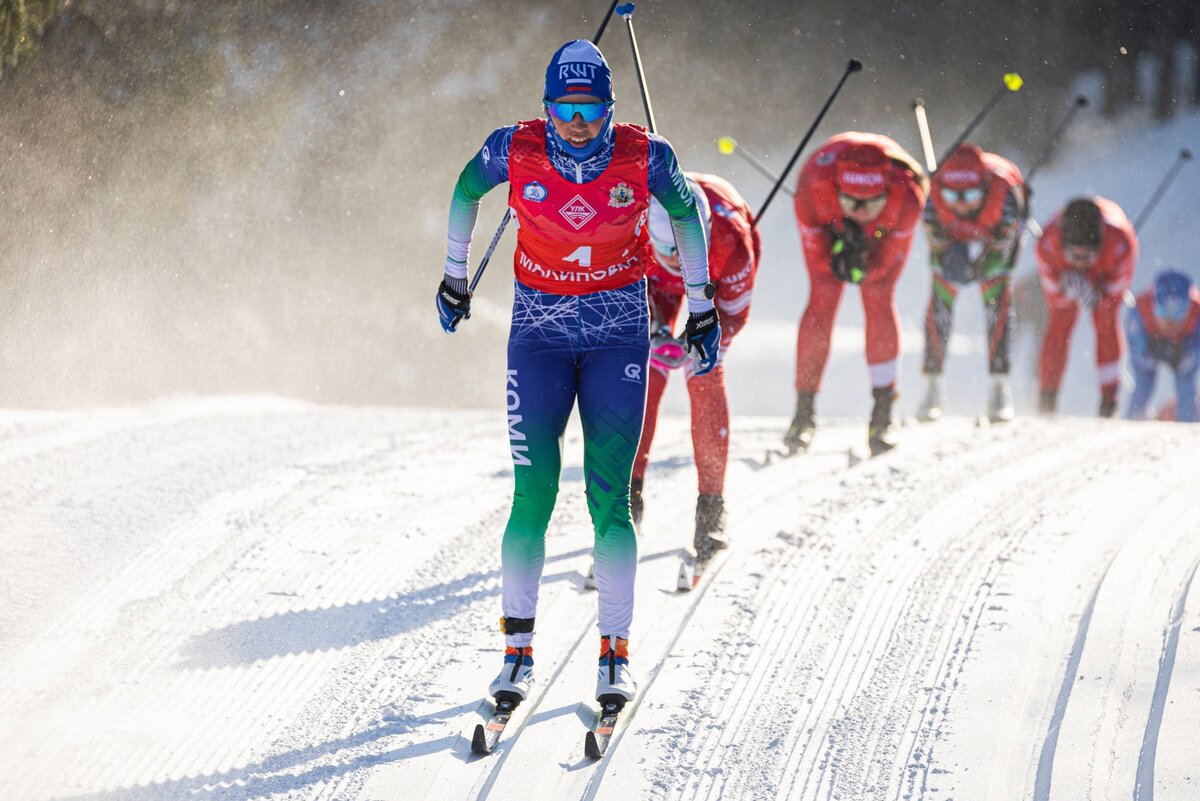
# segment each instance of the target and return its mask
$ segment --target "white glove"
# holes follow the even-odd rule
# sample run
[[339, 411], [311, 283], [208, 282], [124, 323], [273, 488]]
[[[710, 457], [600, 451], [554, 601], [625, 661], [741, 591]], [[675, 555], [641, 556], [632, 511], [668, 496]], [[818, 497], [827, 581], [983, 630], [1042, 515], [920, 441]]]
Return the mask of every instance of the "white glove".
[[1075, 271], [1067, 271], [1059, 279], [1059, 286], [1064, 296], [1089, 309], [1094, 309], [1100, 299], [1100, 292], [1083, 273]]

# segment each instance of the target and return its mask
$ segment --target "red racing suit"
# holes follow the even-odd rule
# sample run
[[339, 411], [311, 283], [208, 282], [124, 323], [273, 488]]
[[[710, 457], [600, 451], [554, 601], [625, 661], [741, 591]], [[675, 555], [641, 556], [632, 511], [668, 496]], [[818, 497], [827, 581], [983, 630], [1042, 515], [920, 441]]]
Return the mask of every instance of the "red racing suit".
[[[1116, 203], [1101, 197], [1093, 197], [1100, 210], [1102, 229], [1098, 258], [1084, 270], [1079, 270], [1097, 293], [1098, 299], [1091, 312], [1096, 334], [1096, 358], [1098, 377], [1103, 400], [1116, 400], [1124, 342], [1119, 316], [1123, 295], [1131, 284], [1138, 251], [1138, 241], [1131, 222]], [[1060, 282], [1065, 274], [1076, 269], [1064, 259], [1061, 238], [1061, 209], [1045, 227], [1036, 249], [1037, 265], [1048, 309], [1048, 322], [1039, 360], [1039, 381], [1042, 392], [1057, 392], [1065, 369], [1071, 333], [1078, 315], [1079, 303], [1065, 294]]]
[[866, 321], [866, 357], [873, 387], [887, 387], [895, 384], [900, 346], [900, 319], [894, 300], [894, 287], [905, 265], [926, 198], [927, 186], [923, 170], [893, 139], [880, 135], [848, 131], [830, 138], [805, 164], [796, 183], [795, 210], [811, 285], [809, 301], [800, 323], [797, 341], [796, 391], [817, 393], [829, 353], [834, 320], [844, 286], [831, 269], [835, 236], [843, 230], [846, 216], [839, 204], [834, 174], [839, 154], [849, 147], [865, 145], [878, 149], [890, 162], [886, 202], [880, 214], [863, 229], [869, 241], [866, 274], [860, 286]]
[[[749, 315], [758, 265], [761, 257], [761, 242], [750, 207], [729, 182], [717, 176], [690, 172], [685, 176], [698, 183], [703, 190], [711, 211], [709, 239], [709, 275], [716, 288], [714, 303], [720, 314], [722, 338], [719, 360], [723, 360], [732, 339], [744, 326]], [[691, 429], [700, 494], [722, 494], [728, 455], [729, 412], [725, 387], [723, 364], [719, 364], [705, 376], [696, 376], [689, 371], [687, 385], [691, 406]], [[674, 333], [676, 319], [685, 294], [683, 277], [662, 267], [648, 247], [647, 272], [653, 331], [664, 326]], [[645, 476], [661, 398], [667, 384], [668, 370], [654, 360], [652, 354], [646, 411], [641, 438], [633, 470], [633, 478], [640, 479]]]

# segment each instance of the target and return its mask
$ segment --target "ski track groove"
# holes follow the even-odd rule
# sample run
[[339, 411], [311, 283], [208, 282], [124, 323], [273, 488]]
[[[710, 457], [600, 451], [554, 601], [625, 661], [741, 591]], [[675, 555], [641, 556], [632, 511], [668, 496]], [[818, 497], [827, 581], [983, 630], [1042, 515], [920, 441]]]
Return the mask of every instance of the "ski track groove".
[[1163, 644], [1151, 707], [1144, 732], [1142, 746], [1139, 753], [1133, 797], [1134, 801], [1154, 801], [1155, 763], [1158, 739], [1168, 694], [1177, 651], [1181, 624], [1188, 596], [1200, 562], [1199, 558], [1193, 562], [1173, 607], [1164, 631]]
[[[931, 633], [918, 629], [918, 633], [925, 637], [920, 647], [909, 652], [909, 665], [923, 653], [931, 650], [939, 655], [929, 669], [936, 678], [930, 686], [935, 689], [953, 681], [949, 677], [961, 671], [984, 611], [1003, 558], [1020, 544], [1012, 538], [1002, 538], [1001, 544], [976, 543], [974, 550], [958, 547], [964, 564], [976, 566], [969, 579], [954, 586], [954, 591], [930, 598], [918, 598], [919, 593], [909, 593], [905, 610], [892, 616], [858, 620], [858, 636], [846, 635], [842, 643], [861, 642], [861, 631], [864, 626], [874, 634], [870, 648], [860, 648], [856, 659], [850, 660], [849, 647], [842, 649], [840, 665], [852, 679], [853, 692], [843, 692], [841, 696], [852, 700], [863, 692], [866, 665], [877, 662], [877, 653], [888, 646], [884, 634], [895, 635], [897, 627], [892, 621], [915, 614], [908, 607], [921, 601], [934, 610], [951, 607], [962, 610], [957, 615], [940, 618], [953, 621], [953, 625]], [[820, 626], [819, 614], [793, 615], [786, 627], [775, 626], [776, 637], [761, 638], [761, 628], [779, 616], [775, 614], [776, 597], [786, 596], [786, 581], [778, 580], [762, 594], [762, 604], [751, 604], [758, 619], [746, 639], [758, 646], [759, 660], [745, 667], [733, 681], [722, 686], [717, 694], [725, 699], [714, 718], [721, 718], [724, 710], [731, 707], [752, 710], [763, 708], [761, 697], [773, 690], [771, 682], [765, 680], [760, 665], [768, 662], [767, 653], [772, 653], [776, 664], [791, 665], [792, 669], [784, 679], [785, 685], [798, 673], [814, 674], [817, 668], [805, 666], [796, 652], [802, 651], [815, 626]], [[827, 746], [808, 760], [816, 768], [803, 771], [792, 769], [804, 756], [794, 756], [802, 743], [806, 749], [815, 744], [814, 737], [818, 737], [815, 720], [827, 719], [836, 724], [831, 708], [832, 698], [827, 696], [819, 705], [814, 701], [800, 721], [794, 723], [791, 730], [797, 744], [789, 758], [789, 766], [774, 785], [781, 794], [785, 778], [798, 772], [805, 775], [820, 774], [823, 778], [832, 768], [836, 768], [845, 760]], [[739, 740], [744, 727], [753, 725], [748, 714], [739, 720], [726, 720], [724, 726], [708, 728], [700, 737], [693, 764], [711, 766], [720, 762], [715, 751], [720, 747]], [[677, 787], [676, 797], [684, 798], [690, 788], [698, 798], [705, 784], [704, 775], [713, 777], [704, 798], [720, 797], [732, 775], [711, 767], [693, 784], [689, 781], [660, 781], [656, 784]], [[808, 537], [815, 544], [822, 542], [821, 531], [836, 531], [839, 521], [837, 511], [840, 507], [844, 517], [856, 518], [855, 522], [862, 522], [863, 513], [853, 508], [851, 502], [844, 499], [826, 505], [815, 537]], [[846, 574], [846, 565], [874, 549], [860, 547], [844, 549], [842, 561], [824, 561], [825, 573], [835, 576]], [[920, 748], [927, 748], [928, 740], [935, 735], [937, 723], [921, 719], [908, 752], [910, 758]], [[916, 548], [909, 548], [908, 555], [916, 558], [903, 563], [904, 575], [924, 570], [936, 570], [935, 553], [924, 558]], [[887, 741], [883, 727], [878, 725], [869, 732], [868, 752], [874, 756], [873, 763], [878, 766], [878, 745]], [[889, 583], [876, 576], [876, 594], [883, 592], [883, 597], [892, 597], [906, 583], [894, 575]], [[790, 554], [778, 567], [780, 576], [790, 576], [793, 562], [811, 548], [789, 548]], [[926, 702], [926, 709], [939, 708], [939, 720], [945, 720], [949, 697], [932, 695]], [[837, 669], [824, 670], [824, 678], [818, 692], [834, 683], [832, 677], [840, 675]], [[809, 584], [811, 591], [801, 596], [801, 603], [811, 595], [820, 595], [823, 588], [817, 581]], [[791, 643], [791, 647], [781, 654], [772, 646], [775, 640]], [[827, 606], [838, 607], [840, 599], [823, 594]], [[976, 472], [956, 462], [955, 467], [958, 475]], [[994, 466], [1003, 462], [988, 454], [984, 458]], [[864, 607], [871, 607], [873, 597], [857, 601]], [[902, 687], [896, 686], [891, 689], [893, 699], [901, 694]], [[956, 564], [953, 570], [946, 568], [940, 572], [951, 575], [960, 571]], [[1034, 484], [1036, 479], [1018, 480], [1018, 488], [1024, 484]], [[676, 761], [676, 772], [687, 772], [681, 761]], [[894, 604], [876, 604], [875, 609], [894, 608]], [[793, 596], [786, 603], [802, 607]], [[956, 547], [954, 542], [944, 543], [941, 548]], [[834, 793], [834, 782], [830, 779], [828, 791]], [[938, 574], [928, 578], [930, 582], [943, 577]], [[805, 636], [795, 636], [798, 629], [804, 629]], [[749, 703], [744, 699], [747, 692], [752, 693]], [[883, 559], [886, 568], [896, 566]], [[811, 730], [813, 734], [807, 738], [801, 735]], [[926, 514], [922, 512], [909, 517], [916, 518]], [[818, 638], [817, 659], [821, 657]], [[891, 721], [893, 729], [901, 721]], [[1071, 435], [1059, 434], [1064, 440]], [[835, 514], [829, 515], [831, 504]], [[806, 527], [805, 533], [811, 532], [812, 528]], [[936, 640], [941, 646], [933, 647]]]

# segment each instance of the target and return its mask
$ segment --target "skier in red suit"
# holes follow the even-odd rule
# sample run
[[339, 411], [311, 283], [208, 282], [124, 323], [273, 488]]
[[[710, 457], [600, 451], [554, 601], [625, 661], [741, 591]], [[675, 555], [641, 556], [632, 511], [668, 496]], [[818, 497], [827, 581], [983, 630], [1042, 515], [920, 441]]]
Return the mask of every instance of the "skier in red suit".
[[1010, 279], [1017, 255], [1022, 225], [1026, 216], [1026, 191], [1023, 176], [1011, 161], [970, 144], [963, 144], [945, 161], [934, 176], [923, 223], [929, 240], [933, 283], [926, 319], [924, 366], [928, 386], [917, 417], [925, 422], [940, 417], [944, 400], [943, 365], [953, 322], [954, 301], [962, 286], [979, 281], [986, 311], [988, 368], [991, 380], [987, 415], [992, 422], [1005, 422], [1013, 417], [1012, 393], [1008, 381], [1010, 362], [1009, 353], [1013, 319]]
[[866, 353], [874, 402], [867, 438], [873, 455], [895, 447], [895, 426], [892, 412], [900, 346], [900, 320], [894, 301], [894, 287], [905, 265], [926, 198], [927, 184], [923, 169], [893, 139], [880, 135], [847, 131], [826, 141], [804, 165], [798, 180], [795, 207], [811, 286], [809, 301], [799, 326], [796, 371], [797, 409], [783, 443], [793, 452], [808, 449], [815, 431], [815, 399], [829, 352], [834, 320], [845, 283], [859, 285], [866, 318]]
[[[715, 175], [685, 173], [693, 195], [698, 200], [709, 243], [709, 277], [715, 285], [714, 302], [720, 314], [722, 333], [721, 354], [748, 319], [761, 251], [760, 239], [748, 204], [729, 182]], [[643, 508], [642, 492], [659, 406], [671, 370], [684, 364], [683, 348], [672, 334], [686, 290], [669, 216], [662, 205], [651, 199], [649, 214], [649, 231], [654, 259], [647, 259], [652, 338], [647, 405], [642, 434], [634, 466], [630, 497], [634, 522], [640, 522]], [[715, 369], [702, 376], [686, 366], [692, 421], [692, 437], [698, 477], [698, 495], [694, 544], [697, 554], [707, 555], [726, 546], [723, 488], [729, 449], [729, 411], [721, 356]]]
[[1057, 409], [1057, 396], [1066, 363], [1071, 333], [1081, 306], [1091, 313], [1096, 333], [1096, 361], [1101, 393], [1100, 417], [1112, 417], [1116, 411], [1120, 371], [1124, 342], [1119, 317], [1123, 294], [1130, 286], [1139, 249], [1132, 223], [1116, 203], [1099, 196], [1074, 199], [1046, 225], [1036, 251], [1038, 269], [1048, 308], [1048, 324], [1041, 350], [1039, 377], [1040, 389], [1039, 412], [1052, 415]]

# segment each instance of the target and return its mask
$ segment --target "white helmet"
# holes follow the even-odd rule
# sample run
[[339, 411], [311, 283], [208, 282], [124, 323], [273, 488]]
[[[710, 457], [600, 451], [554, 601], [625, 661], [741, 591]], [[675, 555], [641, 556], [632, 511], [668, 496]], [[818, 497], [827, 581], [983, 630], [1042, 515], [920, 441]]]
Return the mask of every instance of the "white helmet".
[[[670, 257], [677, 255], [677, 247], [668, 212], [656, 198], [651, 195], [648, 214], [648, 232], [656, 254]], [[690, 178], [685, 178], [696, 201], [706, 241], [711, 239], [711, 211], [704, 191], [696, 181]]]

